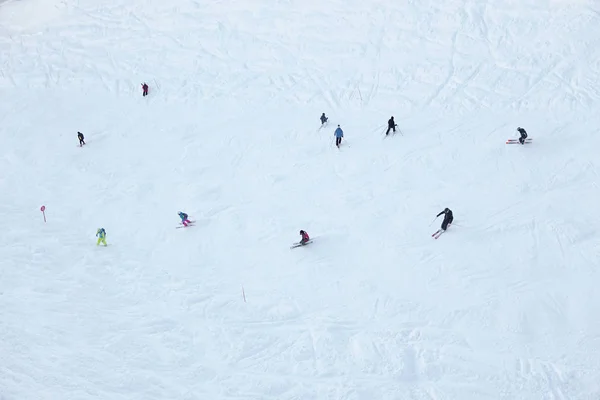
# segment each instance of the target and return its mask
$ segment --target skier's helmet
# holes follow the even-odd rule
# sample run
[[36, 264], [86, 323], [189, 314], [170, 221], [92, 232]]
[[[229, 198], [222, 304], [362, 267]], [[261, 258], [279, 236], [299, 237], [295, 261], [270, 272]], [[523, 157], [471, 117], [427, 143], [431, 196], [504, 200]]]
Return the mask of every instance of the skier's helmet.
[[448, 212], [449, 210], [449, 208], [445, 208], [445, 210], [443, 211]]
[[303, 230], [299, 230], [301, 231], [299, 232], [301, 235], [305, 233]]

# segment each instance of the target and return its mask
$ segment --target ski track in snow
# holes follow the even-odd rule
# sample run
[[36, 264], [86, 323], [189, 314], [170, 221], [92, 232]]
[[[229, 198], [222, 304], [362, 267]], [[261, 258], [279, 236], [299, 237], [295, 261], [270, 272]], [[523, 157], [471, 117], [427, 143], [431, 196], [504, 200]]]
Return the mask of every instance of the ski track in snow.
[[[600, 70], [600, 13], [591, 2], [566, 3], [501, 0], [377, 1], [234, 3], [199, 0], [126, 2], [120, 0], [0, 1], [0, 88], [8, 100], [0, 104], [0, 223], [4, 233], [0, 259], [0, 399], [316, 399], [357, 400], [388, 399], [597, 399], [600, 395], [598, 295], [599, 220], [595, 213], [599, 190], [596, 158]], [[442, 221], [433, 217], [446, 206], [454, 209], [455, 223], [436, 241], [430, 237]], [[521, 125], [534, 140], [525, 146], [504, 144]], [[315, 239], [309, 246], [288, 250], [303, 228]], [[394, 114], [400, 130], [388, 139], [383, 136], [389, 116]], [[177, 230], [180, 209], [196, 221], [193, 227]], [[94, 232], [106, 227], [108, 247], [95, 247]], [[346, 133], [340, 149], [335, 149], [333, 131], [339, 123]], [[87, 145], [79, 149], [75, 132], [85, 133]], [[150, 84], [150, 95], [142, 99], [140, 83]], [[319, 129], [320, 112], [328, 114], [329, 124]], [[41, 219], [40, 205], [46, 205], [47, 224]]]

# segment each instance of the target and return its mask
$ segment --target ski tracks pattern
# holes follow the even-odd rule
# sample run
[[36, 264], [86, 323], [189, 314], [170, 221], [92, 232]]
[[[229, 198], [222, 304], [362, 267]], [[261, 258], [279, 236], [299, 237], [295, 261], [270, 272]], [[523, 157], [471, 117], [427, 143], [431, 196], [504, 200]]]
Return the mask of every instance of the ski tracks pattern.
[[[225, 362], [233, 369], [229, 371], [230, 378], [222, 377], [224, 383], [246, 381], [253, 387], [269, 385], [273, 388], [272, 396], [292, 395], [308, 385], [320, 393], [344, 393], [343, 398], [368, 392], [379, 397], [397, 393], [435, 399], [430, 395], [436, 392], [435, 383], [453, 370], [452, 360], [442, 360], [443, 350], [423, 344], [437, 337], [424, 326], [403, 327], [398, 329], [353, 321], [338, 321], [334, 319], [318, 317], [297, 317], [291, 316], [280, 320], [245, 322], [243, 328], [222, 328], [221, 335], [230, 336], [235, 345], [232, 357]], [[225, 371], [224, 366], [216, 369]], [[419, 382], [418, 387], [413, 386], [415, 382]]]

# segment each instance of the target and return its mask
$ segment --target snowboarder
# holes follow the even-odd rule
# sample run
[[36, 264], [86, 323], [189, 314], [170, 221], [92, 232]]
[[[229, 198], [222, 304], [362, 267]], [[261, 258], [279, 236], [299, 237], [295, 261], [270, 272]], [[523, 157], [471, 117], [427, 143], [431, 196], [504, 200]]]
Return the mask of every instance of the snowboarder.
[[386, 133], [386, 137], [389, 133], [392, 129], [394, 134], [396, 132], [396, 128], [397, 124], [395, 123], [394, 118], [392, 115], [391, 117], [388, 121], [388, 127]]
[[452, 211], [448, 208], [446, 208], [436, 216], [436, 218], [442, 215], [443, 214], [444, 215], [444, 219], [442, 223], [441, 228], [442, 231], [446, 231], [447, 228], [449, 224], [453, 223], [453, 215]]
[[104, 246], [107, 246], [106, 239], [106, 232], [104, 228], [98, 228], [96, 236], [98, 237], [97, 244], [99, 246], [101, 242]]
[[339, 124], [337, 128], [335, 131], [334, 135], [336, 138], [336, 146], [339, 148], [340, 145], [343, 137], [343, 132]]
[[524, 145], [525, 140], [528, 136], [526, 130], [520, 127], [518, 127], [517, 130], [518, 131], [520, 135], [519, 142], [520, 143], [523, 145]]
[[298, 243], [301, 245], [305, 245], [310, 239], [309, 235], [304, 230], [300, 230], [300, 232], [299, 232], [302, 238], [300, 242]]
[[80, 132], [78, 132], [77, 135], [79, 140], [80, 146], [81, 147], [86, 144], [84, 140], [84, 135]]
[[143, 92], [143, 96], [147, 96], [148, 94], [148, 89], [149, 89], [148, 85], [144, 82], [142, 85]]
[[322, 113], [321, 117], [320, 118], [322, 125], [324, 125], [328, 120], [328, 119], [325, 114], [326, 113]]
[[178, 214], [182, 221], [182, 224], [187, 227], [189, 223], [190, 225], [191, 223], [191, 221], [189, 221], [188, 216], [186, 213], [180, 212]]

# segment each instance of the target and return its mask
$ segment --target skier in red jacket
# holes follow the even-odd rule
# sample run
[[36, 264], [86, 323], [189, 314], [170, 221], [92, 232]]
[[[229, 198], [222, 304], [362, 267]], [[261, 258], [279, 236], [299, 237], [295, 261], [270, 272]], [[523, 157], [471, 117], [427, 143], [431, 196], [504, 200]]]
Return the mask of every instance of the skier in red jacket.
[[300, 230], [300, 234], [302, 237], [301, 241], [299, 242], [301, 245], [305, 245], [310, 239], [309, 235], [304, 230]]

